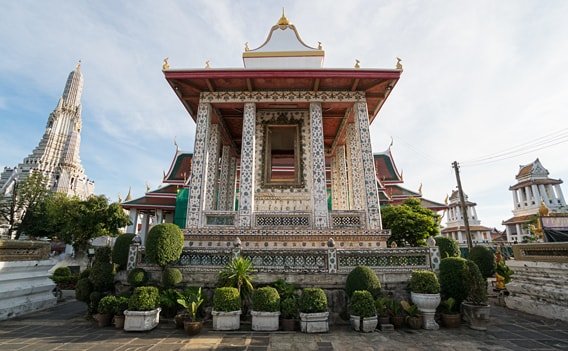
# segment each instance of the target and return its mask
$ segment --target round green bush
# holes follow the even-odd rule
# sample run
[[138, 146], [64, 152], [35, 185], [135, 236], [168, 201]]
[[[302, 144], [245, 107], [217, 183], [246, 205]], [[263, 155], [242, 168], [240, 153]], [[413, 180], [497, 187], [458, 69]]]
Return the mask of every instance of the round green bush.
[[271, 312], [276, 312], [280, 311], [280, 296], [278, 292], [275, 288], [271, 287], [263, 287], [253, 291], [252, 298], [252, 308], [254, 311]]
[[176, 286], [180, 284], [183, 280], [183, 276], [180, 270], [176, 268], [169, 267], [164, 269], [162, 273], [162, 283], [165, 288], [175, 287]]
[[89, 268], [87, 268], [79, 274], [79, 278], [81, 279], [85, 278], [89, 278], [91, 271], [91, 269]]
[[484, 278], [480, 270], [475, 262], [471, 260], [467, 260], [466, 265], [466, 275], [465, 286], [468, 293], [465, 300], [470, 303], [479, 305], [486, 304], [487, 300], [487, 291], [486, 278]]
[[297, 297], [293, 296], [291, 297], [285, 298], [281, 303], [281, 314], [282, 318], [287, 319], [293, 319], [298, 318], [298, 301]]
[[112, 249], [107, 246], [103, 246], [105, 247], [100, 247], [96, 249], [94, 258], [93, 263], [94, 264], [98, 263], [99, 262], [106, 263], [110, 263], [111, 261], [111, 257]]
[[61, 266], [63, 267], [59, 267], [54, 271], [53, 276], [62, 277], [67, 277], [72, 276], [72, 273], [69, 267], [65, 266]]
[[127, 233], [118, 236], [115, 241], [112, 251], [112, 262], [117, 265], [119, 270], [123, 270], [126, 269], [127, 265], [130, 247], [132, 240], [136, 235], [131, 233]]
[[89, 279], [87, 278], [82, 278], [77, 281], [77, 283], [75, 289], [75, 296], [77, 300], [85, 303], [89, 303], [90, 301], [90, 295], [93, 291], [93, 286]]
[[411, 274], [410, 284], [410, 288], [412, 292], [416, 293], [427, 294], [436, 294], [440, 293], [440, 285], [437, 277], [435, 273], [431, 271], [425, 270], [414, 270]]
[[99, 301], [97, 311], [101, 314], [114, 314], [117, 306], [118, 300], [117, 302], [117, 297], [113, 295], [109, 295], [104, 297]]
[[300, 312], [307, 313], [319, 313], [327, 311], [327, 298], [324, 292], [321, 288], [304, 288], [300, 297], [299, 304], [299, 308]]
[[241, 309], [241, 302], [239, 292], [236, 288], [230, 287], [222, 287], [215, 290], [213, 297], [213, 310], [221, 312], [227, 312], [236, 311]]
[[149, 280], [149, 276], [147, 272], [143, 269], [141, 268], [135, 268], [130, 271], [127, 278], [128, 283], [132, 286], [137, 287], [145, 285], [148, 281]]
[[455, 257], [460, 257], [460, 251], [459, 246], [457, 241], [451, 238], [447, 237], [439, 236], [434, 237], [436, 244], [439, 248], [440, 252], [440, 258]]
[[112, 264], [108, 262], [99, 261], [99, 262], [94, 263], [89, 276], [89, 279], [93, 285], [94, 289], [101, 292], [108, 291], [113, 289], [114, 281], [114, 268]]
[[182, 231], [177, 225], [170, 223], [165, 223], [163, 224], [159, 224], [153, 227], [148, 234], [146, 242], [146, 257], [149, 262], [154, 263], [162, 267], [179, 260], [184, 244], [184, 237]]
[[116, 299], [117, 299], [115, 309], [113, 314], [121, 316], [125, 313], [123, 312], [128, 309], [129, 299], [128, 297], [122, 296], [117, 296]]
[[362, 317], [364, 318], [376, 316], [376, 312], [375, 303], [374, 299], [370, 292], [365, 290], [357, 290], [352, 294], [349, 304], [349, 308], [351, 315]]
[[458, 307], [467, 296], [468, 292], [464, 284], [466, 277], [466, 259], [459, 257], [449, 257], [441, 260], [439, 278], [442, 298], [445, 299], [452, 297], [456, 300]]
[[144, 287], [136, 287], [132, 295], [129, 299], [128, 310], [135, 311], [149, 311], [157, 308], [159, 304], [159, 290], [155, 287], [148, 286]]
[[88, 310], [89, 315], [92, 315], [98, 312], [98, 305], [103, 296], [102, 292], [97, 291], [93, 291], [90, 295], [89, 297]]
[[485, 278], [494, 277], [496, 267], [495, 256], [492, 250], [484, 246], [476, 246], [472, 248], [469, 254], [469, 259], [476, 263], [480, 270], [483, 277]]
[[350, 272], [347, 278], [345, 291], [350, 298], [355, 291], [360, 290], [367, 290], [375, 297], [379, 296], [381, 287], [380, 281], [378, 277], [374, 271], [370, 268], [366, 266], [357, 266]]

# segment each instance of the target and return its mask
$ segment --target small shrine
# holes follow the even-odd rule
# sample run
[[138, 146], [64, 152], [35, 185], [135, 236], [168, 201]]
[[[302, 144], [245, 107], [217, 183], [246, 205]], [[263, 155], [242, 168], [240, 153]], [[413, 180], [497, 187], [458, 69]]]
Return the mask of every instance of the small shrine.
[[[441, 232], [442, 236], [451, 238], [457, 241], [461, 244], [467, 244], [467, 236], [463, 213], [458, 191], [454, 190], [449, 198], [449, 203], [447, 211], [447, 216], [446, 227]], [[476, 203], [469, 201], [468, 196], [464, 194], [466, 213], [468, 220], [471, 237], [474, 243], [487, 243], [492, 242], [492, 235], [493, 229], [488, 227], [482, 226], [476, 210]]]

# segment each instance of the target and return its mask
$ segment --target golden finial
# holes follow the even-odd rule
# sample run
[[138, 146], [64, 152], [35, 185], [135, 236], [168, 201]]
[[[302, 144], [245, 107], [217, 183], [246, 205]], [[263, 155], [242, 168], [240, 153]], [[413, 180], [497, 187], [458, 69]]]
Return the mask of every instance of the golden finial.
[[176, 148], [176, 153], [179, 149], [179, 147], [176, 140], [176, 136], [174, 136], [174, 144]]
[[422, 182], [421, 182], [418, 189], [419, 194], [422, 195], [422, 189], [423, 185]]
[[444, 201], [445, 206], [446, 205], [448, 205], [448, 201], [449, 197], [447, 193]]
[[248, 42], [245, 42], [245, 49], [244, 47], [245, 52], [249, 51], [250, 50], [248, 44]]
[[168, 60], [169, 58], [167, 57], [163, 59], [163, 63], [162, 68], [163, 71], [167, 70], [171, 67], [170, 66], [168, 62]]
[[122, 198], [120, 193], [118, 193], [118, 202], [119, 204], [122, 203]]
[[401, 63], [402, 59], [398, 57], [396, 57], [397, 61], [396, 65], [396, 69], [403, 70], [403, 67]]
[[403, 171], [401, 168], [401, 174], [400, 172], [401, 179], [402, 181], [404, 177], [403, 176]]
[[323, 49], [322, 44], [322, 43], [318, 41], [318, 45], [317, 48], [318, 50], [322, 50]]
[[205, 69], [209, 69], [211, 68], [210, 64], [210, 60], [206, 60], [205, 65]]
[[540, 216], [547, 216], [549, 214], [549, 210], [545, 204], [542, 200], [539, 208], [539, 212], [538, 210]]
[[280, 19], [278, 20], [277, 25], [282, 26], [286, 26], [291, 24], [291, 22], [287, 19], [285, 15], [284, 8], [282, 8], [282, 15]]
[[360, 60], [356, 59], [355, 58], [355, 63], [354, 67], [355, 69], [359, 69], [360, 67]]

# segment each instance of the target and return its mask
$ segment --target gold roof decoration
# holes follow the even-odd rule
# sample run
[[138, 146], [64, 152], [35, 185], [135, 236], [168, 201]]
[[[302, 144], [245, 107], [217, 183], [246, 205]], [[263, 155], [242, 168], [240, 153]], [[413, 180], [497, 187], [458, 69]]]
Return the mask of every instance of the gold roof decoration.
[[360, 60], [356, 59], [355, 58], [355, 63], [354, 67], [355, 69], [359, 69], [360, 67]]
[[396, 57], [397, 62], [396, 65], [396, 69], [401, 70], [403, 70], [403, 65], [401, 63], [402, 59], [398, 57]]
[[127, 194], [125, 200], [127, 202], [131, 200], [132, 200], [131, 188], [130, 186]]
[[538, 212], [540, 216], [548, 216], [549, 212], [550, 212], [548, 208], [545, 204], [544, 201], [541, 201], [541, 203]]
[[169, 63], [168, 62], [169, 58], [167, 57], [166, 56], [163, 60], [162, 69], [164, 71], [169, 69], [170, 67]]
[[279, 20], [278, 19], [277, 25], [282, 26], [286, 26], [291, 25], [291, 23], [287, 18], [285, 15], [285, 12], [283, 7], [282, 10], [282, 15]]

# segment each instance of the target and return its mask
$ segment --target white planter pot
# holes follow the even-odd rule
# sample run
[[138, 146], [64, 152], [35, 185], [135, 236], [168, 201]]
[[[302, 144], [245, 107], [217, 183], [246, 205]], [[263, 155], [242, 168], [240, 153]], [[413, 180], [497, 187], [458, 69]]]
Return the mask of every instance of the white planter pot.
[[252, 330], [257, 331], [275, 331], [279, 329], [279, 320], [280, 312], [271, 312], [255, 311], [251, 311], [252, 318], [252, 322], [251, 326]]
[[329, 331], [329, 321], [328, 323], [329, 312], [324, 312], [320, 313], [300, 313], [301, 325], [301, 331], [307, 333], [320, 333]]
[[352, 315], [351, 314], [350, 319], [352, 327], [355, 331], [359, 331], [368, 333], [369, 332], [373, 332], [376, 328], [378, 324], [378, 320], [377, 316], [363, 318], [363, 324], [361, 327], [361, 320], [360, 316], [356, 316]]
[[240, 327], [240, 316], [242, 312], [241, 310], [228, 312], [213, 311], [211, 312], [213, 319], [213, 329], [216, 330], [226, 331], [229, 330], [238, 330]]
[[128, 310], [124, 311], [125, 318], [124, 325], [124, 331], [146, 331], [151, 330], [156, 327], [159, 323], [159, 315], [162, 308], [158, 308], [150, 311], [130, 311]]
[[436, 310], [441, 301], [440, 294], [424, 294], [411, 292], [411, 300], [418, 308], [422, 312], [423, 318], [423, 328], [429, 330], [439, 330], [439, 325], [435, 322], [434, 318]]

